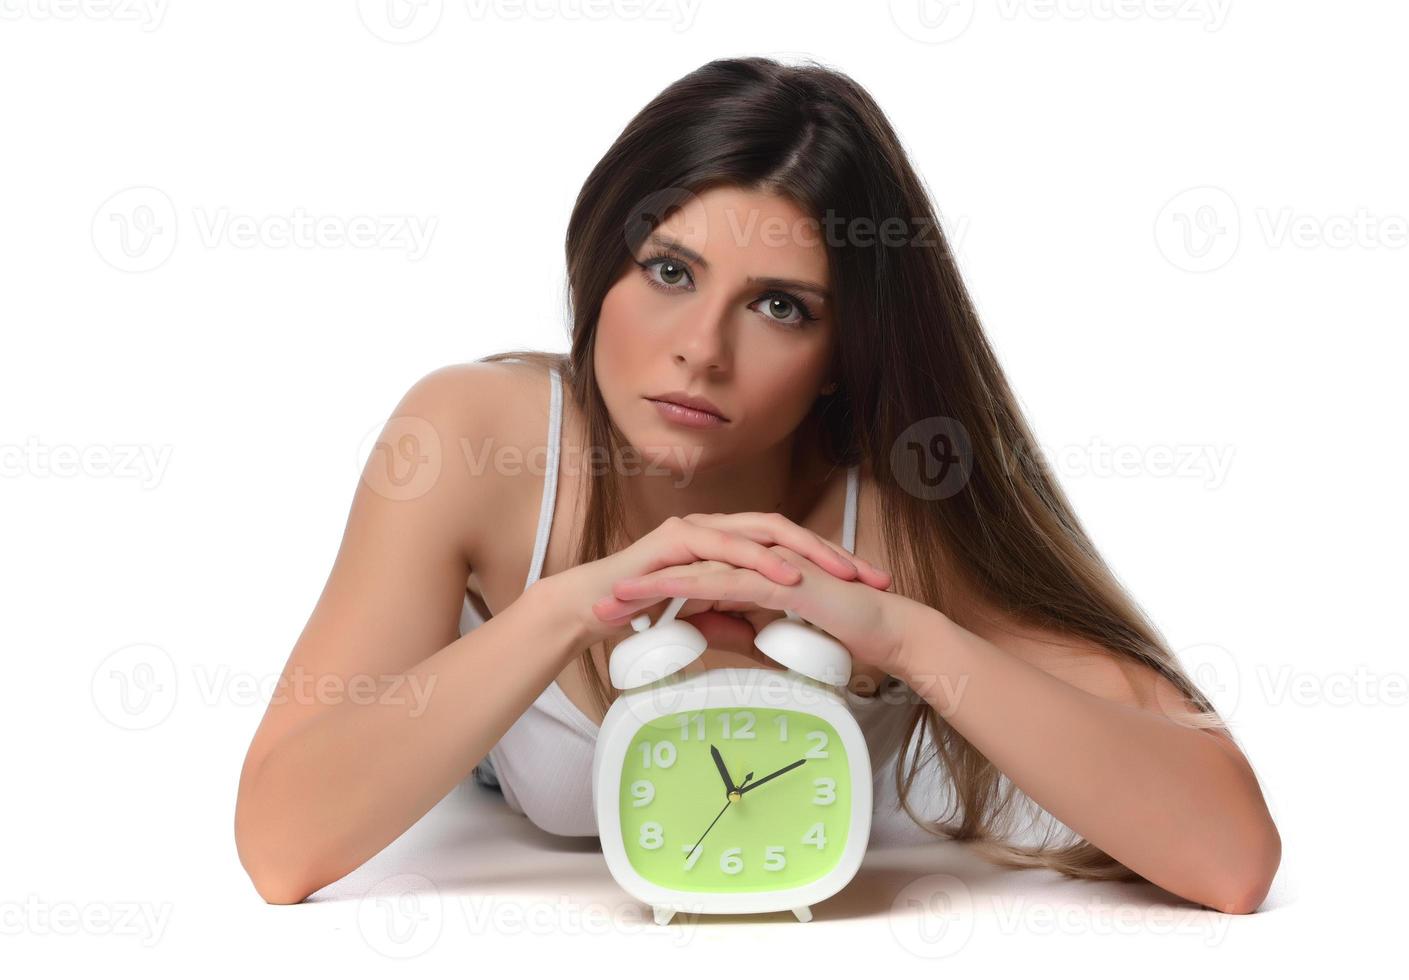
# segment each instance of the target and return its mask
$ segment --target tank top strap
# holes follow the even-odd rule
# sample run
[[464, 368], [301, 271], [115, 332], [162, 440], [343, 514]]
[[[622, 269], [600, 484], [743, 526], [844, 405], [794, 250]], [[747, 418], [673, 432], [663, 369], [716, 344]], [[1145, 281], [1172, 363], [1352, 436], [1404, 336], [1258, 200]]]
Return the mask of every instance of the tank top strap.
[[847, 480], [847, 488], [844, 515], [843, 539], [842, 546], [849, 552], [855, 553], [855, 543], [858, 499], [859, 495], [859, 464], [848, 467]]
[[531, 564], [525, 585], [525, 590], [540, 577], [546, 553], [555, 506], [560, 460], [560, 449], [563, 395], [559, 373], [556, 367], [550, 367], [550, 389], [549, 422], [547, 436], [547, 455], [539, 516]]

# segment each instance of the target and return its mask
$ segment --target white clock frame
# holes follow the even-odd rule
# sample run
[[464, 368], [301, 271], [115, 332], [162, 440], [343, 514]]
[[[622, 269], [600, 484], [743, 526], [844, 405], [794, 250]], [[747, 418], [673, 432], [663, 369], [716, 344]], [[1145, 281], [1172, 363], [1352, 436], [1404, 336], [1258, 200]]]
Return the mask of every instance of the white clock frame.
[[[688, 675], [678, 673], [623, 693], [610, 706], [599, 729], [593, 760], [592, 791], [602, 851], [615, 880], [630, 894], [654, 907], [656, 923], [664, 924], [678, 911], [717, 914], [741, 914], [792, 910], [801, 922], [811, 919], [809, 906], [836, 894], [856, 875], [869, 843], [872, 812], [872, 771], [868, 746], [859, 725], [835, 688], [791, 669], [715, 668]], [[843, 741], [851, 776], [851, 820], [844, 849], [833, 870], [813, 881], [792, 888], [735, 893], [697, 892], [672, 889], [647, 880], [632, 866], [623, 841], [620, 808], [620, 789], [624, 758], [640, 728], [651, 720], [680, 712], [708, 709], [746, 709], [751, 707], [807, 712], [829, 723]]]

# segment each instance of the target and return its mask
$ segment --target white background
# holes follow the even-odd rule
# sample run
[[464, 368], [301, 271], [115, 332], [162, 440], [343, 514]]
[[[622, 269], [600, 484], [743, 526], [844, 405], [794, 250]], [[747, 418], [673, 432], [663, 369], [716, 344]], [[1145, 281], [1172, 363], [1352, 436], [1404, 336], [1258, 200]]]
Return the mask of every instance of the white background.
[[[1385, 3], [811, 3], [583, 4], [425, 3], [398, 29], [380, 5], [3, 0], [0, 4], [0, 327], [0, 593], [6, 666], [0, 962], [171, 977], [208, 965], [307, 972], [394, 966], [498, 968], [517, 938], [574, 971], [620, 969], [620, 953], [654, 951], [668, 969], [714, 973], [747, 947], [779, 961], [949, 969], [1139, 969], [1143, 976], [1229, 975], [1288, 960], [1315, 970], [1392, 955], [1403, 878], [1404, 592], [1403, 332], [1406, 327], [1406, 11]], [[880, 101], [933, 194], [1010, 379], [1097, 545], [1234, 726], [1262, 780], [1285, 846], [1280, 878], [1260, 913], [1229, 917], [1172, 903], [1157, 890], [998, 872], [941, 843], [904, 858], [875, 853], [864, 882], [804, 926], [782, 915], [646, 929], [590, 848], [535, 833], [489, 797], [455, 795], [360, 871], [298, 907], [265, 906], [237, 863], [231, 825], [238, 770], [268, 690], [319, 593], [335, 553], [367, 442], [411, 383], [432, 369], [510, 347], [567, 348], [562, 235], [582, 179], [632, 115], [665, 85], [713, 57], [746, 54], [817, 58], [852, 75]], [[360, 218], [428, 230], [421, 243], [276, 240], [298, 214], [352, 231]], [[138, 715], [121, 711], [119, 681], [153, 698]]]

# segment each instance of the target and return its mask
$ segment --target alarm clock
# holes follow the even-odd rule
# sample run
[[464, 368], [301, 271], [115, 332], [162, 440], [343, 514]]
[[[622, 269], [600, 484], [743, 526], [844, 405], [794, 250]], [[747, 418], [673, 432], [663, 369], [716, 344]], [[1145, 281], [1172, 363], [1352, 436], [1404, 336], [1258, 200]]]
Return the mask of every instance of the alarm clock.
[[655, 923], [665, 926], [677, 912], [741, 914], [789, 910], [803, 923], [812, 919], [810, 906], [842, 890], [858, 870], [869, 840], [872, 808], [872, 768], [864, 736], [840, 692], [851, 675], [851, 656], [840, 642], [790, 611], [758, 632], [754, 645], [786, 669], [714, 668], [687, 675], [681, 671], [703, 653], [708, 643], [695, 626], [675, 618], [686, 598], [674, 597], [655, 626], [644, 613], [631, 621], [634, 632], [614, 648], [609, 664], [610, 682], [623, 693], [614, 700], [600, 726], [593, 759], [592, 794], [602, 851], [611, 874], [626, 892], [651, 906]]

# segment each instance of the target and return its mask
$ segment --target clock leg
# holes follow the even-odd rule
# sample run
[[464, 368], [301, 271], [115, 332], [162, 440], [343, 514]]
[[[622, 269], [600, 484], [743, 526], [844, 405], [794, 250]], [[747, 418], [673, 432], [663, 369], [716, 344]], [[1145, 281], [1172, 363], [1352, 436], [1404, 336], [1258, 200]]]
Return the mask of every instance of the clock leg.
[[799, 922], [809, 922], [812, 918], [812, 914], [809, 906], [802, 906], [791, 909]]
[[654, 922], [658, 926], [663, 926], [669, 923], [675, 914], [675, 910], [660, 906], [652, 906]]

